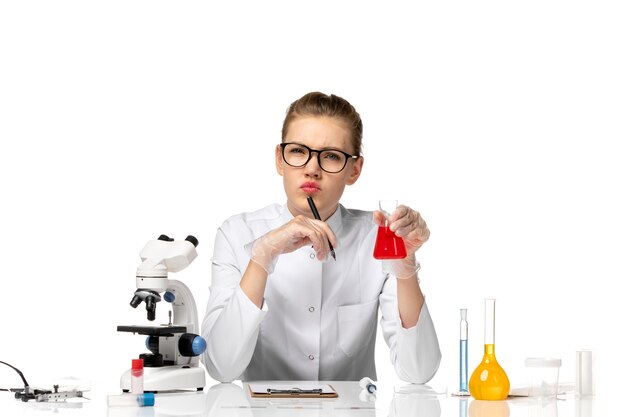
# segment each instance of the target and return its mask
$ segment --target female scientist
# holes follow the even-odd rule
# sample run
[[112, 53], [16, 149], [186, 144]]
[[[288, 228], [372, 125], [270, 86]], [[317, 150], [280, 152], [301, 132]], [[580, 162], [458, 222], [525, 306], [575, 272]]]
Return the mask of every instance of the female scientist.
[[[307, 94], [290, 105], [283, 124], [282, 141], [275, 149], [276, 169], [282, 177], [287, 200], [285, 205], [271, 205], [254, 212], [240, 214], [227, 219], [217, 231], [212, 262], [212, 280], [207, 310], [202, 326], [202, 335], [208, 343], [203, 359], [211, 377], [222, 382], [236, 380], [358, 380], [366, 376], [376, 379], [375, 346], [377, 313], [380, 307], [382, 332], [390, 350], [390, 358], [399, 377], [407, 382], [424, 383], [431, 379], [438, 368], [441, 356], [437, 336], [420, 288], [415, 253], [429, 237], [429, 230], [419, 213], [405, 206], [399, 206], [390, 219], [390, 229], [404, 240], [407, 252], [406, 259], [390, 261], [384, 266], [372, 256], [378, 225], [384, 221], [383, 213], [347, 209], [338, 203], [346, 186], [354, 184], [360, 175], [364, 163], [361, 155], [362, 121], [352, 105], [340, 97], [315, 92]], [[322, 220], [315, 220], [307, 200], [312, 195]], [[331, 246], [335, 249], [336, 260], [330, 256]]]

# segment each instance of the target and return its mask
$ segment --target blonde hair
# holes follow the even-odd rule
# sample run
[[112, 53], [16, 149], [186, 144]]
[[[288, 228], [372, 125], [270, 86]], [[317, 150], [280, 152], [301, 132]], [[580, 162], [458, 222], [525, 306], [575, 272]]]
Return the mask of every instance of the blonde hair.
[[346, 100], [338, 96], [332, 94], [328, 95], [318, 92], [312, 92], [305, 95], [291, 104], [287, 110], [282, 129], [282, 140], [284, 143], [289, 125], [294, 119], [305, 116], [332, 117], [338, 118], [344, 121], [351, 131], [351, 140], [354, 147], [355, 156], [360, 156], [362, 151], [362, 142], [363, 126], [361, 118], [359, 114], [353, 106]]

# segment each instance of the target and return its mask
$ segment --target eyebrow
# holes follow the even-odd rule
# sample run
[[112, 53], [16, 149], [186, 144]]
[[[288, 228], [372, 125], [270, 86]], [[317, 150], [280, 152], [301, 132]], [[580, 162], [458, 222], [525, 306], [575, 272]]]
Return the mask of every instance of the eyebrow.
[[[352, 153], [339, 148], [327, 147], [325, 147], [318, 150], [323, 151], [328, 150], [332, 150], [339, 151], [346, 153], [350, 155], [354, 155]], [[312, 150], [313, 150], [317, 151], [318, 149], [314, 149], [309, 146], [304, 144], [300, 142], [284, 142], [287, 143], [293, 143], [304, 146]]]

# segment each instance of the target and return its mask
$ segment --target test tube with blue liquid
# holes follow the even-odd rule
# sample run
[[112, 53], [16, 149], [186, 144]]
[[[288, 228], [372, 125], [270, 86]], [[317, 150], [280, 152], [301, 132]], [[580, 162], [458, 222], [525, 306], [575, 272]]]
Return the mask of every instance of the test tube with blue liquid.
[[460, 324], [460, 361], [459, 359], [460, 367], [460, 385], [459, 389], [461, 394], [465, 394], [469, 395], [468, 386], [468, 332], [467, 313], [467, 309], [460, 308], [460, 313], [461, 317]]

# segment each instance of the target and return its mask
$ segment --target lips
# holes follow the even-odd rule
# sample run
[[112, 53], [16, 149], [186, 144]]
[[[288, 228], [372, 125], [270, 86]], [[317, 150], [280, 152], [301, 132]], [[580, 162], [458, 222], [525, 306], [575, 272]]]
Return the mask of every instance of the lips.
[[305, 193], [312, 194], [317, 192], [320, 191], [320, 185], [315, 182], [304, 182], [300, 187], [300, 189], [304, 191]]

